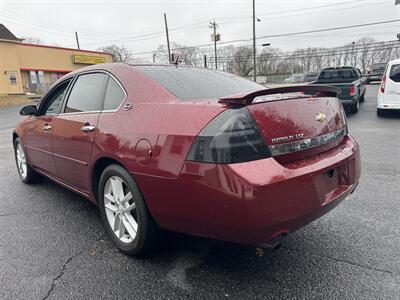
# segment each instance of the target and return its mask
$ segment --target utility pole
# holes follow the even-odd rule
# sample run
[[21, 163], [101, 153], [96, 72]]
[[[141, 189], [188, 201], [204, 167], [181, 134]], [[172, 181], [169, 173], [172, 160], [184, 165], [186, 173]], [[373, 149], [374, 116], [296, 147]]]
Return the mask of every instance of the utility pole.
[[208, 56], [204, 55], [204, 68], [207, 68], [207, 57]]
[[353, 40], [352, 45], [352, 54], [354, 62], [353, 60], [353, 65], [355, 68], [356, 63], [356, 60], [354, 50], [355, 43]]
[[216, 71], [218, 69], [217, 58], [217, 42], [219, 39], [219, 37], [217, 37], [216, 28], [217, 30], [218, 26], [215, 21], [211, 22], [210, 23], [209, 28], [213, 29], [213, 33], [214, 49], [215, 63], [215, 67]]
[[170, 64], [171, 62], [171, 54], [169, 38], [168, 28], [167, 21], [166, 13], [164, 13], [165, 28], [166, 34], [167, 43], [168, 51], [168, 60]]
[[253, 72], [254, 82], [256, 82], [257, 76], [256, 71], [257, 73], [256, 64], [256, 39], [255, 26], [256, 22], [255, 11], [255, 0], [253, 0]]
[[77, 44], [77, 48], [80, 49], [80, 46], [78, 37], [78, 33], [75, 31], [76, 42]]

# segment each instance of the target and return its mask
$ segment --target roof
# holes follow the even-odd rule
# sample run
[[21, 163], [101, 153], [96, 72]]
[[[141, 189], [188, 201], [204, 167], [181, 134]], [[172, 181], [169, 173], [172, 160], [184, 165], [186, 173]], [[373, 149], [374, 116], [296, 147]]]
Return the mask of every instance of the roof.
[[341, 66], [339, 67], [330, 67], [322, 69], [324, 70], [334, 70], [349, 69], [354, 69], [357, 67], [345, 66]]
[[4, 40], [15, 41], [19, 42], [23, 40], [18, 38], [11, 32], [11, 31], [2, 24], [0, 24], [0, 40]]
[[23, 43], [22, 43], [18, 45], [21, 46], [36, 47], [45, 48], [46, 48], [62, 50], [68, 50], [78, 52], [94, 53], [95, 54], [107, 55], [112, 56], [112, 54], [107, 52], [94, 51], [90, 50], [86, 50], [74, 48], [63, 47], [46, 45], [31, 44]]

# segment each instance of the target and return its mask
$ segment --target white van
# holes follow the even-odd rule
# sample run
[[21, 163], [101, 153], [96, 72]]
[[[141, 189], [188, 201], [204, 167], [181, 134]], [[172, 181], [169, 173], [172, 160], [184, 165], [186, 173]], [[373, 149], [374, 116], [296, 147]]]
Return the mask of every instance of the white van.
[[383, 115], [385, 111], [390, 110], [400, 110], [400, 60], [395, 60], [388, 63], [386, 67], [378, 93], [377, 104], [377, 115]]

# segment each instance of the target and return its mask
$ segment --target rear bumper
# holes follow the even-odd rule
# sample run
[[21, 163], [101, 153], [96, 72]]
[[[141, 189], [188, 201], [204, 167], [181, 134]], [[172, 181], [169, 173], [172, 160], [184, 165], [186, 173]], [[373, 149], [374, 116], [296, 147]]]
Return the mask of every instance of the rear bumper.
[[[377, 109], [386, 110], [400, 110], [400, 96], [396, 94], [395, 95], [391, 94], [386, 94], [382, 93], [379, 89], [378, 93], [377, 102]], [[399, 100], [393, 100], [393, 98], [399, 99]]]
[[378, 110], [379, 109], [386, 110], [400, 110], [400, 103], [395, 104], [387, 103], [381, 103], [377, 105]]
[[339, 99], [344, 106], [352, 105], [352, 104], [356, 103], [357, 100], [359, 96], [357, 95], [353, 97], [339, 98]]
[[220, 165], [191, 162], [186, 162], [180, 178], [166, 182], [158, 191], [152, 190], [149, 195], [145, 194], [152, 214], [161, 227], [190, 234], [245, 244], [249, 244], [266, 242], [279, 235], [289, 233], [309, 223], [323, 215], [345, 199], [357, 186], [360, 174], [360, 155], [358, 146], [351, 137], [345, 137], [339, 146], [326, 152], [309, 158], [284, 165], [279, 163], [273, 158], [231, 165]]

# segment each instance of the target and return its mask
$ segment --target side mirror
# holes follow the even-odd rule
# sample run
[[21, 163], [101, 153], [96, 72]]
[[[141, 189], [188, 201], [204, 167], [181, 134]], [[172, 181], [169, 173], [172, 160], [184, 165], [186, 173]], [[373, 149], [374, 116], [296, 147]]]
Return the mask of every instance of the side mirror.
[[33, 115], [33, 116], [37, 115], [38, 111], [37, 112], [37, 107], [34, 105], [30, 105], [23, 107], [20, 111], [20, 115]]

